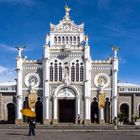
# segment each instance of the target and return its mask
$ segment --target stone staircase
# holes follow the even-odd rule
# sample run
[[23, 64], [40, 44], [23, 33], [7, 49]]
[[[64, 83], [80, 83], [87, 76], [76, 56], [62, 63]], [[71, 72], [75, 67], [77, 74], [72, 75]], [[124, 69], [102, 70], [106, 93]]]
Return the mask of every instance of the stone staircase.
[[[38, 129], [54, 130], [60, 130], [64, 131], [62, 130], [79, 131], [94, 131], [96, 130], [103, 131], [101, 130], [105, 131], [114, 130], [114, 125], [112, 124], [103, 124], [105, 125], [101, 124], [103, 125], [98, 124], [88, 125], [81, 125], [69, 124], [65, 124], [49, 125], [43, 125], [37, 124], [36, 127]], [[19, 125], [13, 124], [0, 124], [0, 129], [28, 129], [28, 124]], [[117, 130], [140, 130], [140, 124], [139, 126], [133, 125], [119, 125]]]

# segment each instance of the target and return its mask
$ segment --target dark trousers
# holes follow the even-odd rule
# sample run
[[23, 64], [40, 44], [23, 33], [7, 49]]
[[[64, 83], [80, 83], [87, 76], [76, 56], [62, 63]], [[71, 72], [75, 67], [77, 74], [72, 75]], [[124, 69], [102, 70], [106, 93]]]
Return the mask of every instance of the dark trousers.
[[29, 130], [28, 135], [32, 135], [30, 134], [35, 135], [35, 132], [34, 127], [29, 127]]

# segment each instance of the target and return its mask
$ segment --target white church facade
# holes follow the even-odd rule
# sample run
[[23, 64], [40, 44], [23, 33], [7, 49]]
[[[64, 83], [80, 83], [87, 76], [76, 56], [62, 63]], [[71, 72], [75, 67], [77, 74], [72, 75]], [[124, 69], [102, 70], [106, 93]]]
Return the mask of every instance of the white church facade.
[[[43, 103], [42, 105], [43, 121], [45, 123], [49, 122], [53, 123], [66, 122], [76, 123], [76, 116], [79, 114], [83, 123], [85, 124], [94, 121], [96, 115], [100, 123], [106, 122], [110, 122], [117, 114], [117, 79], [118, 67], [117, 48], [113, 48], [114, 53], [114, 57], [112, 59], [104, 60], [94, 60], [96, 61], [91, 60], [90, 51], [90, 47], [88, 43], [88, 36], [84, 32], [84, 24], [77, 25], [71, 20], [69, 15], [70, 9], [69, 7], [65, 7], [66, 12], [64, 18], [56, 25], [50, 23], [50, 33], [46, 37], [46, 42], [44, 48], [44, 55], [41, 61], [31, 61], [27, 60], [21, 56], [22, 48], [18, 48], [19, 54], [17, 60], [17, 120], [22, 120], [22, 115], [20, 111], [23, 107], [23, 101], [26, 97], [31, 96], [31, 100], [35, 101], [36, 97], [40, 97]], [[111, 107], [109, 105], [111, 102]]]
[[[43, 52], [44, 52], [43, 58], [40, 60], [29, 60], [22, 56], [22, 52], [23, 48], [18, 48], [17, 64], [16, 68], [17, 74], [17, 80], [16, 97], [15, 106], [16, 112], [16, 123], [26, 122], [26, 118], [21, 114], [20, 110], [24, 108], [30, 108], [36, 112], [36, 121], [45, 124], [77, 123], [77, 116], [80, 115], [81, 123], [86, 124], [91, 124], [95, 122], [100, 124], [107, 123], [111, 123], [114, 117], [117, 117], [118, 112], [120, 112], [121, 105], [125, 104], [128, 105], [128, 118], [133, 114], [139, 115], [139, 111], [140, 109], [138, 100], [135, 105], [133, 100], [133, 105], [138, 107], [136, 110], [130, 105], [132, 100], [130, 95], [130, 91], [126, 92], [127, 85], [118, 84], [118, 59], [117, 55], [118, 47], [113, 47], [112, 49], [114, 54], [113, 57], [105, 60], [92, 60], [90, 54], [90, 46], [88, 42], [88, 36], [84, 32], [84, 24], [77, 25], [71, 19], [69, 14], [70, 12], [70, 8], [66, 6], [65, 9], [65, 15], [61, 21], [56, 25], [50, 23], [50, 32], [47, 34]], [[136, 101], [139, 97], [140, 91], [140, 86], [137, 86], [137, 90], [135, 93], [131, 91], [136, 95], [132, 98]], [[132, 90], [134, 86], [132, 85]], [[135, 98], [137, 95], [137, 99]]]

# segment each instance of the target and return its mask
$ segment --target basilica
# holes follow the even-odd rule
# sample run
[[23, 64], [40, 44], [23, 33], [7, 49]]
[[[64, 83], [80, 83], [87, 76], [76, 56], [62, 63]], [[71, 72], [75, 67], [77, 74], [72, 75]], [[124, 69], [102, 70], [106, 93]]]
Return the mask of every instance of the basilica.
[[[84, 29], [84, 24], [77, 25], [70, 17], [70, 8], [66, 5], [64, 18], [56, 25], [50, 23], [50, 32], [46, 35], [45, 42], [43, 49], [44, 55], [40, 60], [29, 60], [21, 55], [24, 48], [20, 47], [18, 48], [18, 55], [16, 59], [17, 83], [6, 86], [0, 84], [0, 88], [7, 86], [7, 92], [2, 92], [0, 89], [0, 109], [1, 113], [0, 120], [6, 119], [18, 124], [26, 123], [26, 117], [21, 114], [20, 110], [24, 108], [29, 108], [36, 112], [36, 121], [40, 123], [49, 125], [54, 124], [69, 123], [78, 124], [78, 116], [83, 125], [97, 123], [102, 124], [107, 123], [111, 123], [114, 117], [117, 117], [119, 112], [124, 112], [130, 119], [132, 115], [136, 115], [140, 117], [140, 85], [136, 85], [128, 83], [118, 83], [118, 76], [119, 64], [117, 54], [119, 49], [113, 45], [112, 49], [113, 57], [103, 60], [92, 60], [90, 53], [90, 46], [88, 42], [88, 35], [85, 34]], [[9, 94], [7, 94], [9, 88], [11, 89]]]

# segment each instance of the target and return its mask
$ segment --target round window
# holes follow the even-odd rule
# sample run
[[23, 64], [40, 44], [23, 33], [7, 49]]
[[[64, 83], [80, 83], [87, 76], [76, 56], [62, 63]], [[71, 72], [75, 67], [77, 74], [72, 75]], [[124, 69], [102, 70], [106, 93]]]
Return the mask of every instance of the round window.
[[99, 73], [99, 74], [95, 76], [94, 82], [96, 87], [101, 87], [105, 88], [106, 87], [110, 84], [110, 80], [108, 75], [104, 73]]
[[25, 80], [25, 84], [27, 87], [31, 87], [34, 88], [38, 87], [40, 83], [40, 79], [38, 74], [32, 73], [30, 73], [26, 75]]

